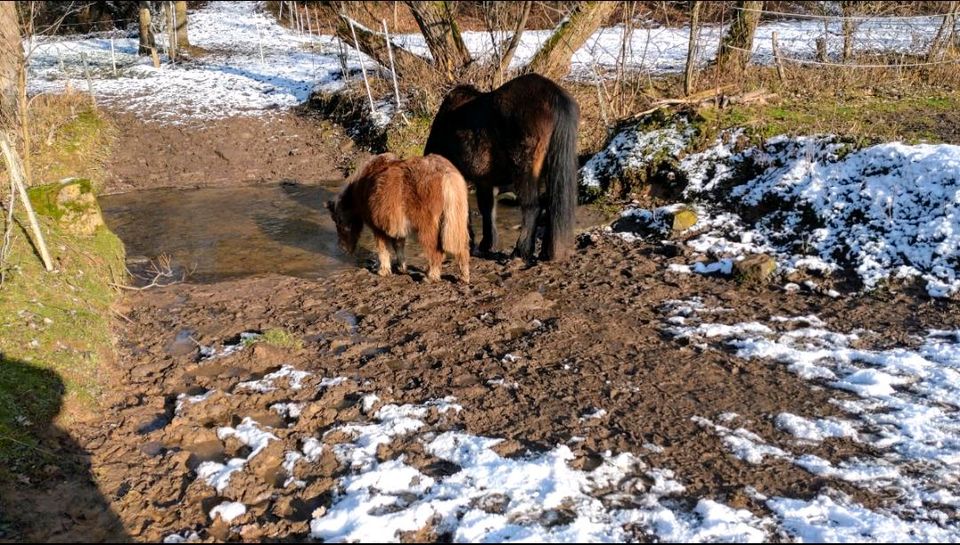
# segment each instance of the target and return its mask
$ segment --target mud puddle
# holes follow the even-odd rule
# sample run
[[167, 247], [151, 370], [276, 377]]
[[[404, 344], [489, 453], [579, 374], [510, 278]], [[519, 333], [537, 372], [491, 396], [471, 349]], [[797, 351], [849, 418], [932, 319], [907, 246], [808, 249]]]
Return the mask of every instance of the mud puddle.
[[[100, 201], [107, 224], [125, 243], [130, 270], [143, 273], [163, 258], [169, 258], [171, 266], [177, 274], [186, 273], [189, 281], [205, 283], [265, 273], [275, 273], [314, 280], [374, 260], [372, 236], [366, 230], [360, 242], [361, 249], [356, 258], [345, 254], [338, 248], [335, 227], [323, 204], [334, 196], [344, 182], [338, 180], [320, 184], [277, 183], [220, 188], [146, 190], [103, 196]], [[497, 220], [501, 235], [501, 248], [511, 248], [520, 224], [520, 209], [501, 200]], [[578, 226], [583, 228], [599, 225], [604, 219], [600, 213], [588, 207], [578, 209]], [[412, 266], [422, 266], [419, 247], [414, 241], [407, 254]], [[480, 233], [480, 220], [472, 197], [472, 219], [476, 231]]]

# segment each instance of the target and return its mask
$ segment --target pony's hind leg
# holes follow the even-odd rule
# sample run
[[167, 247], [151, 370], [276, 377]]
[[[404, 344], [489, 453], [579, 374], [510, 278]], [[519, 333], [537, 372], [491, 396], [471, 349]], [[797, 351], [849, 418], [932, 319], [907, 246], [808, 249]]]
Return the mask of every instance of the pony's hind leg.
[[521, 227], [514, 251], [514, 255], [527, 259], [532, 259], [535, 249], [537, 226], [537, 219], [540, 211], [537, 179], [528, 173], [521, 177], [516, 186], [521, 208]]
[[478, 182], [476, 191], [478, 206], [482, 219], [482, 237], [479, 247], [480, 254], [485, 254], [489, 253], [497, 248], [498, 236], [496, 225], [496, 191], [493, 185], [479, 184]]
[[422, 245], [428, 268], [426, 277], [428, 281], [435, 281], [440, 280], [444, 251], [440, 244], [439, 236], [437, 225], [431, 225], [427, 226], [421, 226], [417, 234], [421, 245]]
[[465, 249], [455, 256], [460, 273], [460, 278], [463, 283], [468, 284], [470, 283], [470, 254], [469, 249]]
[[387, 242], [392, 242], [388, 238], [380, 234], [375, 234], [378, 259], [378, 274], [381, 276], [389, 276], [391, 273], [391, 257]]
[[405, 256], [405, 238], [398, 238], [393, 240], [393, 247], [395, 256], [396, 256], [399, 272], [404, 274], [407, 272], [407, 268]]

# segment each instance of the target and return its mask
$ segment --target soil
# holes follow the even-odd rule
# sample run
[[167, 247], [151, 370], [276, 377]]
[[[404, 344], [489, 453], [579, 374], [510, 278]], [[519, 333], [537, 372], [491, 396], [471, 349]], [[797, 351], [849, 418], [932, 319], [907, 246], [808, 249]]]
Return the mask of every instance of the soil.
[[338, 126], [295, 111], [283, 111], [264, 117], [233, 117], [198, 124], [168, 125], [146, 125], [130, 114], [114, 114], [114, 122], [119, 129], [118, 142], [104, 170], [108, 173], [104, 193], [116, 193], [142, 189], [219, 187], [288, 180], [296, 180], [309, 183], [342, 178], [353, 168], [354, 162], [366, 156]]
[[[817, 387], [771, 362], [737, 359], [728, 352], [684, 343], [665, 334], [666, 301], [700, 297], [705, 305], [733, 309], [716, 317], [727, 324], [776, 316], [817, 314], [832, 331], [850, 331], [853, 325], [883, 332], [887, 340], [960, 325], [958, 309], [903, 291], [834, 299], [817, 293], [787, 293], [776, 286], [744, 287], [729, 279], [671, 273], [668, 264], [685, 260], [662, 245], [628, 243], [616, 237], [586, 234], [574, 256], [565, 262], [530, 264], [504, 257], [472, 260], [472, 284], [457, 284], [448, 273], [440, 283], [424, 283], [422, 272], [379, 278], [368, 265], [314, 280], [267, 274], [204, 284], [185, 283], [129, 293], [116, 309], [116, 361], [104, 370], [103, 417], [69, 428], [74, 456], [86, 463], [52, 469], [49, 477], [18, 485], [12, 497], [25, 506], [10, 537], [28, 540], [128, 539], [157, 541], [172, 533], [196, 530], [209, 539], [305, 539], [312, 511], [329, 506], [340, 466], [331, 454], [297, 476], [306, 487], [284, 486], [278, 474], [284, 450], [297, 449], [304, 432], [318, 437], [331, 426], [366, 419], [359, 394], [375, 393], [383, 403], [419, 403], [452, 395], [463, 408], [452, 424], [472, 434], [505, 438], [504, 456], [550, 449], [575, 437], [576, 464], [588, 468], [604, 451], [637, 453], [651, 466], [675, 471], [691, 504], [704, 496], [765, 515], [765, 506], [745, 493], [749, 486], [764, 494], [808, 498], [827, 488], [841, 490], [870, 508], [890, 499], [833, 479], [815, 477], [784, 461], [768, 460], [758, 467], [732, 456], [715, 433], [690, 420], [735, 412], [747, 428], [794, 452], [815, 454], [833, 462], [865, 453], [866, 445], [838, 438], [802, 447], [775, 427], [771, 417], [785, 411], [813, 419], [838, 413], [830, 398], [844, 398], [844, 392]], [[225, 119], [197, 132], [129, 123], [111, 164], [111, 190], [229, 184], [282, 178], [329, 179], [354, 150], [328, 124], [280, 113], [269, 119]], [[216, 427], [237, 425], [247, 415], [272, 428], [281, 443], [257, 455], [255, 471], [230, 480], [230, 497], [242, 497], [250, 511], [236, 524], [211, 523], [208, 513], [223, 498], [194, 474], [199, 463], [243, 453], [236, 441], [219, 439]], [[310, 388], [238, 395], [237, 384], [279, 369], [283, 364], [320, 376], [350, 378], [314, 397]], [[202, 360], [198, 345], [218, 346], [242, 332], [282, 328], [304, 342], [302, 347], [282, 348], [260, 343], [207, 363]], [[397, 441], [382, 452], [384, 458], [406, 454], [411, 464], [436, 465], [412, 442]], [[311, 401], [310, 409], [296, 419], [282, 418], [267, 407], [278, 401]], [[175, 415], [177, 395], [219, 392]], [[598, 418], [580, 418], [598, 408], [607, 412]], [[149, 162], [157, 149], [170, 152]]]

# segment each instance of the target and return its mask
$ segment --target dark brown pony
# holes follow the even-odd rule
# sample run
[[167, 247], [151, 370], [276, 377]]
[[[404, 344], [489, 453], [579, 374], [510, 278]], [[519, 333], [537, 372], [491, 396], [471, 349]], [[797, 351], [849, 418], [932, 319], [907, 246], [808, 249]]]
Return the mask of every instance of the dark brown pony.
[[545, 185], [544, 206], [548, 215], [541, 253], [543, 259], [561, 259], [570, 253], [573, 247], [574, 214], [577, 195], [577, 159], [576, 155], [579, 108], [575, 100], [553, 81], [536, 74], [528, 74], [513, 79], [493, 91], [484, 93], [469, 85], [458, 86], [446, 95], [433, 122], [423, 154], [438, 154], [449, 159], [476, 188], [483, 229], [479, 250], [485, 253], [497, 247], [497, 234], [495, 224], [495, 188], [513, 185], [520, 202], [522, 213], [521, 228], [514, 253], [526, 259], [533, 256], [536, 240], [536, 226], [541, 207], [539, 185]]

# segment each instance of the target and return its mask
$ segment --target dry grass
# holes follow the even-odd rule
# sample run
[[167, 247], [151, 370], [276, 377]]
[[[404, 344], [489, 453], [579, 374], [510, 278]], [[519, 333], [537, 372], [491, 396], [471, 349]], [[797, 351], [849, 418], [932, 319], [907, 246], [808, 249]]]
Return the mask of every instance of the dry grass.
[[[110, 121], [98, 113], [87, 94], [74, 91], [60, 94], [42, 94], [31, 98], [29, 103], [30, 167], [30, 185], [40, 185], [60, 180], [66, 177], [77, 177], [96, 181], [103, 178], [102, 165], [110, 153], [110, 146], [116, 137], [117, 131]], [[7, 174], [4, 169], [0, 174], [0, 195], [6, 195], [9, 186]]]

